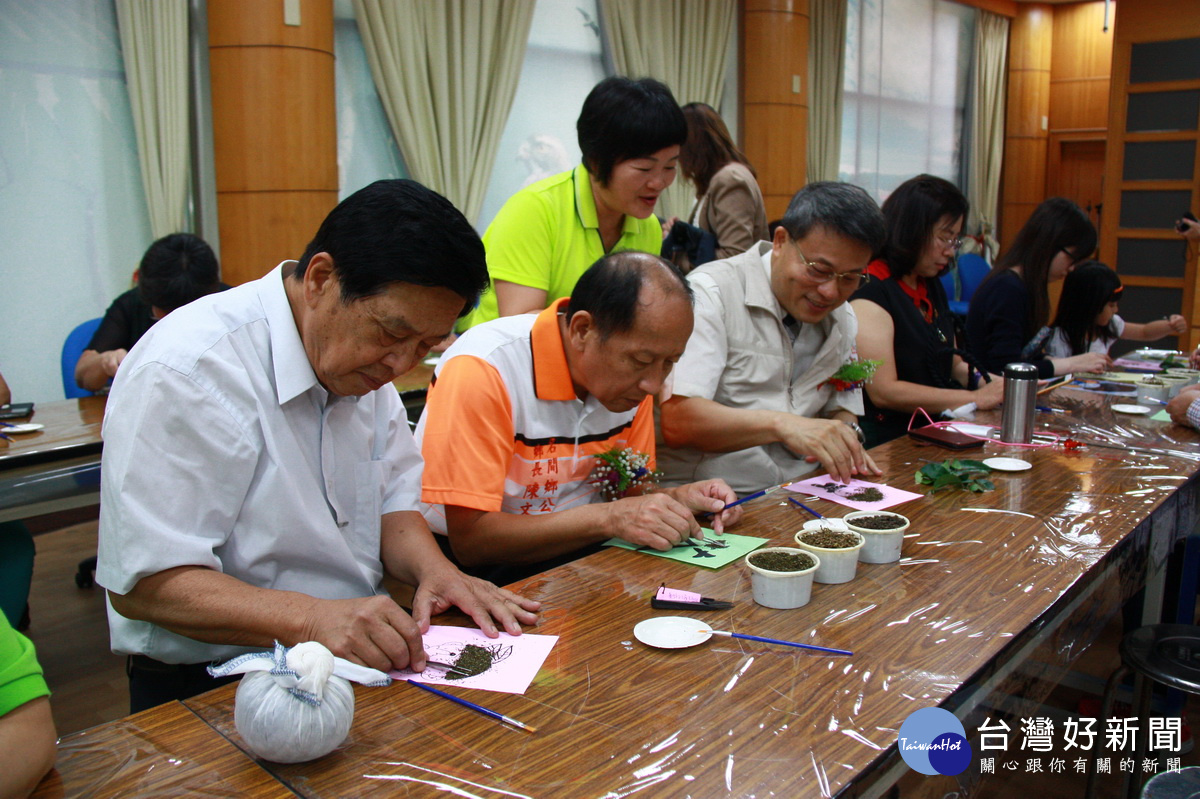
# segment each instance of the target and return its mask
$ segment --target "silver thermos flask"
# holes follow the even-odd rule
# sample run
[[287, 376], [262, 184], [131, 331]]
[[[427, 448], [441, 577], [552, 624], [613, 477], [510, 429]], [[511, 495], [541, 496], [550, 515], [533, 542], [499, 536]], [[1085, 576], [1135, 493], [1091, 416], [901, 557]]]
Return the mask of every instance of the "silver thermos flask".
[[1004, 369], [1003, 376], [1005, 380], [1002, 413], [1001, 442], [1027, 444], [1032, 442], [1038, 374], [1036, 366], [1026, 363], [1010, 363]]

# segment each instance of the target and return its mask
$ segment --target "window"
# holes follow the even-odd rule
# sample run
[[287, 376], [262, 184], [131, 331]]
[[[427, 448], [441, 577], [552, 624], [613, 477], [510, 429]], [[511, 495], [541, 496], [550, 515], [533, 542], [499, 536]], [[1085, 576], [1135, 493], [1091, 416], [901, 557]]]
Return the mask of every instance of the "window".
[[945, 0], [848, 0], [842, 132], [839, 178], [861, 186], [882, 202], [898, 184], [917, 174], [928, 173], [948, 179], [965, 191], [965, 155], [969, 138], [966, 122], [967, 95], [976, 10]]

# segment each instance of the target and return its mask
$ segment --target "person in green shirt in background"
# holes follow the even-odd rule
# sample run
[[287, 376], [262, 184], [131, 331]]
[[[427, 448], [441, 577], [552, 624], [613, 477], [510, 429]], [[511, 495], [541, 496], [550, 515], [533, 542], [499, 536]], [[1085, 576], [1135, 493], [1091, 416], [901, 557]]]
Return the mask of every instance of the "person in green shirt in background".
[[26, 637], [15, 631], [4, 616], [0, 613], [0, 797], [26, 797], [35, 788], [42, 778], [54, 765], [56, 753], [56, 734], [48, 698], [49, 692], [32, 644]]
[[653, 212], [659, 196], [674, 181], [680, 149], [687, 136], [687, 123], [668, 86], [656, 80], [609, 77], [595, 86], [586, 99], [576, 126], [583, 164], [572, 170], [555, 175], [524, 188], [505, 203], [483, 236], [492, 288], [482, 296], [479, 306], [460, 324], [460, 331], [498, 317], [542, 310], [559, 298], [569, 296], [578, 278], [593, 263], [610, 251], [639, 250], [658, 255], [662, 245], [662, 227]]

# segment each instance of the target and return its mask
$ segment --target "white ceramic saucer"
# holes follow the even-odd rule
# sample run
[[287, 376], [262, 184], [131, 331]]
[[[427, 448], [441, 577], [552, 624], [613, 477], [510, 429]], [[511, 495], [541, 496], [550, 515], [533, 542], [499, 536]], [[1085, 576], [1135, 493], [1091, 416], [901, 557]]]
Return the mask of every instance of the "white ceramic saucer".
[[657, 648], [670, 649], [686, 648], [698, 645], [708, 640], [713, 634], [709, 625], [704, 622], [687, 617], [673, 616], [665, 616], [648, 619], [638, 623], [633, 630], [635, 638], [646, 645]]
[[1020, 459], [1007, 457], [993, 457], [984, 460], [983, 463], [994, 470], [1003, 471], [1015, 472], [1028, 470], [1032, 468], [1032, 464], [1026, 461]]
[[9, 426], [0, 426], [0, 433], [9, 434], [19, 434], [35, 432], [44, 428], [44, 424], [34, 423], [24, 423], [18, 424], [14, 423]]
[[1115, 404], [1111, 406], [1113, 411], [1126, 414], [1142, 415], [1150, 413], [1152, 409], [1146, 406], [1134, 404]]

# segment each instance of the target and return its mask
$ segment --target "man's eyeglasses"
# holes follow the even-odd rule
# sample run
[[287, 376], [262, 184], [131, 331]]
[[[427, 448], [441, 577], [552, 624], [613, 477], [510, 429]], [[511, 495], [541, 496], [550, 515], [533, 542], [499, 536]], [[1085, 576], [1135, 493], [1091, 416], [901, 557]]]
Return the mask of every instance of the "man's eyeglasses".
[[793, 241], [794, 246], [799, 254], [801, 263], [805, 266], [807, 279], [818, 285], [823, 285], [836, 278], [839, 290], [848, 291], [856, 290], [870, 277], [865, 272], [857, 271], [840, 273], [815, 262], [809, 261], [797, 244]]

